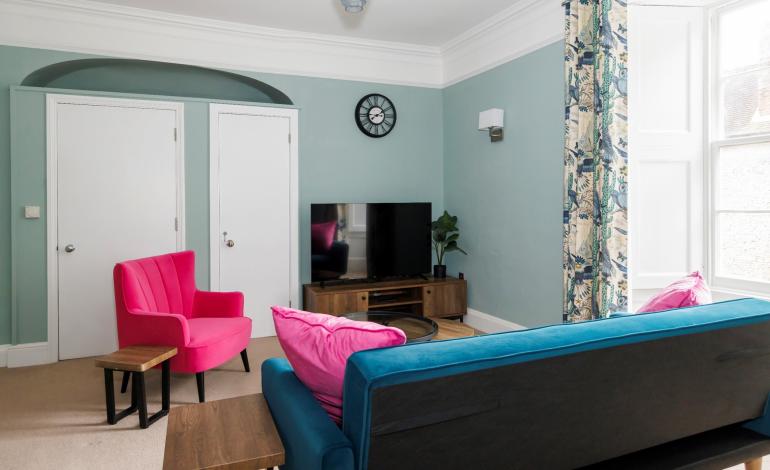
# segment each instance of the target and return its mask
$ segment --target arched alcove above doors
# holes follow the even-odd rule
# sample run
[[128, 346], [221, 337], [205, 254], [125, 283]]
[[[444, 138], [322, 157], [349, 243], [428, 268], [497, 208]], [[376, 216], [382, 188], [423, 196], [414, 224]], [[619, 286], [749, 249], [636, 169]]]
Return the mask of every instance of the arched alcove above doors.
[[27, 86], [68, 89], [170, 96], [289, 105], [293, 104], [290, 98], [281, 91], [261, 81], [246, 76], [224, 71], [189, 65], [129, 59], [80, 59], [53, 64], [37, 70], [26, 77], [21, 85]]

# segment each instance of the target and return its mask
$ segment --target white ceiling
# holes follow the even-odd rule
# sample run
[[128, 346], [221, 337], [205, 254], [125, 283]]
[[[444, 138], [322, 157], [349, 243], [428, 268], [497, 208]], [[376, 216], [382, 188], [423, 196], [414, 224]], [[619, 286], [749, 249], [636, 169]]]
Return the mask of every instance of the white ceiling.
[[364, 13], [347, 14], [337, 0], [100, 0], [100, 2], [190, 16], [305, 32], [432, 46], [440, 46], [469, 29], [520, 1], [516, 0], [369, 0]]

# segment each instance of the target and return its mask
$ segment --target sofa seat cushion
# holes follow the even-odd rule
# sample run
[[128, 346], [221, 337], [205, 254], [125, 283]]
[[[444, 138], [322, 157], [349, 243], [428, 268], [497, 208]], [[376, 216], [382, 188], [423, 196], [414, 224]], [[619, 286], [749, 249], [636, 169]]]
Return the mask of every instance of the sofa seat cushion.
[[307, 312], [277, 306], [272, 308], [277, 335], [280, 343], [297, 376], [313, 394], [332, 419], [339, 424], [342, 418], [342, 390], [347, 358], [356, 351], [400, 345], [406, 343], [406, 335], [399, 329], [380, 325], [375, 323], [355, 321], [341, 317]]
[[186, 347], [179, 350], [178, 355], [172, 358], [171, 365], [173, 371], [195, 373], [219, 366], [246, 348], [251, 335], [251, 319], [247, 317], [215, 318], [202, 317], [189, 319], [188, 324], [190, 340]]
[[208, 345], [212, 343], [222, 341], [238, 335], [247, 330], [250, 334], [251, 324], [251, 319], [247, 317], [218, 318], [210, 318], [202, 317], [188, 320], [188, 324], [190, 333], [190, 341], [188, 345], [189, 348], [195, 348]]

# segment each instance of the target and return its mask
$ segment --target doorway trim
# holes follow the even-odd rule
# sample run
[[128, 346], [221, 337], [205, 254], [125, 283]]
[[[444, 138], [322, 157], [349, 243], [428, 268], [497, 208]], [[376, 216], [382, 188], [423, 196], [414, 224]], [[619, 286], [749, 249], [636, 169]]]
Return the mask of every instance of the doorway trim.
[[210, 290], [217, 291], [220, 287], [219, 233], [220, 225], [219, 210], [220, 206], [219, 193], [220, 144], [219, 139], [219, 116], [223, 114], [237, 114], [255, 116], [287, 118], [290, 123], [289, 145], [290, 149], [290, 275], [289, 283], [290, 289], [290, 297], [288, 301], [293, 308], [299, 306], [299, 242], [298, 229], [299, 225], [298, 194], [298, 109], [212, 103], [209, 108], [210, 122], [210, 191], [209, 195], [210, 203], [209, 219], [210, 237]]
[[184, 103], [177, 102], [59, 94], [46, 94], [46, 220], [47, 324], [47, 332], [48, 362], [55, 362], [59, 361], [59, 301], [58, 290], [59, 286], [58, 253], [58, 174], [57, 121], [59, 105], [68, 104], [95, 106], [143, 108], [175, 111], [176, 141], [175, 151], [177, 186], [176, 190], [177, 244], [177, 249], [182, 250], [185, 245], [185, 191], [184, 182], [185, 178], [184, 165]]

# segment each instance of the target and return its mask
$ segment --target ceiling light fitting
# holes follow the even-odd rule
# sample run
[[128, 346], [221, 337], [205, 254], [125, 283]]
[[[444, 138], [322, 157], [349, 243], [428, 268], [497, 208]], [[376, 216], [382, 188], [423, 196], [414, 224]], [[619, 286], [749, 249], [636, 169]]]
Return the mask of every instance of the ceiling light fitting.
[[346, 12], [351, 13], [358, 13], [362, 12], [368, 0], [340, 0]]

